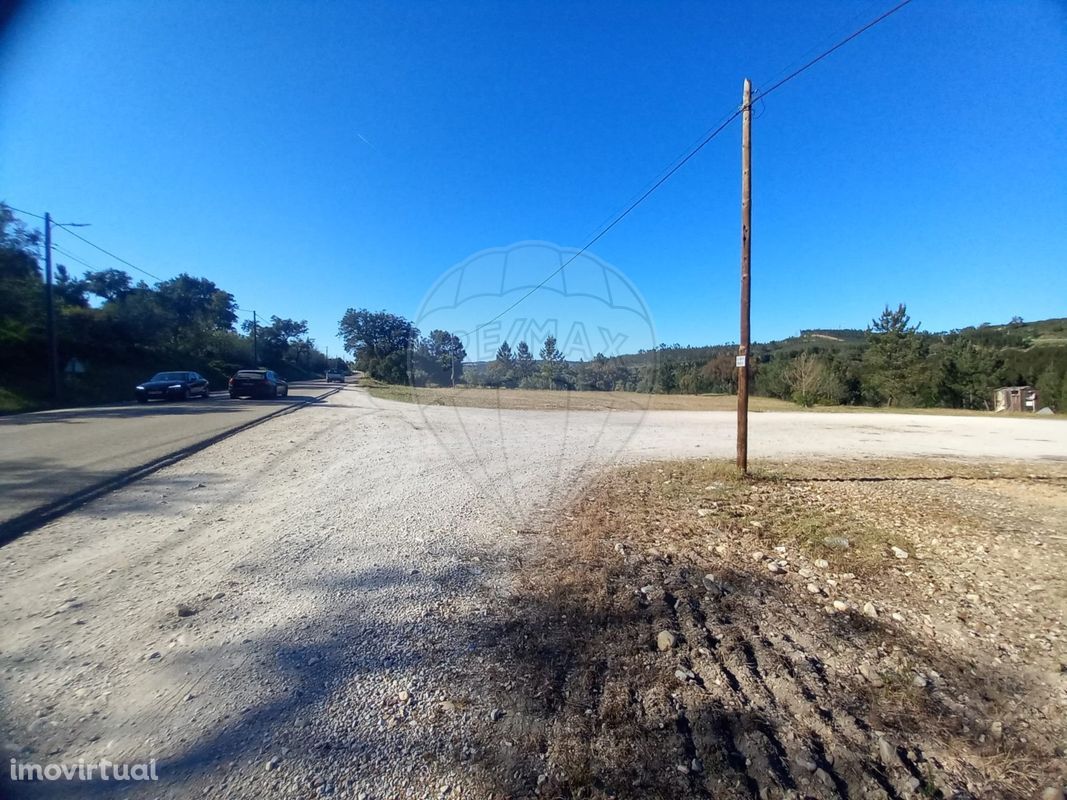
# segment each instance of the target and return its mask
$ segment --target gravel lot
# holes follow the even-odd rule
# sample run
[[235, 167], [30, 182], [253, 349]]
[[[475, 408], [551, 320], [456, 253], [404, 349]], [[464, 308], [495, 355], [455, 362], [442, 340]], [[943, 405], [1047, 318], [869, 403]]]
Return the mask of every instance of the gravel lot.
[[[0, 740], [10, 756], [38, 763], [107, 760], [134, 763], [157, 757], [160, 782], [129, 787], [124, 796], [179, 797], [379, 797], [475, 796], [466, 764], [474, 755], [463, 732], [494, 709], [451, 695], [456, 674], [484, 669], [472, 627], [522, 570], [526, 531], [537, 527], [607, 461], [733, 454], [733, 414], [679, 412], [631, 413], [499, 412], [476, 409], [426, 408], [375, 400], [348, 386], [326, 401], [238, 435], [22, 537], [0, 550], [4, 618], [0, 654]], [[931, 455], [968, 458], [1067, 459], [1067, 425], [1057, 420], [781, 413], [753, 415], [752, 457]], [[82, 797], [108, 793], [116, 784], [0, 785], [14, 796]]]

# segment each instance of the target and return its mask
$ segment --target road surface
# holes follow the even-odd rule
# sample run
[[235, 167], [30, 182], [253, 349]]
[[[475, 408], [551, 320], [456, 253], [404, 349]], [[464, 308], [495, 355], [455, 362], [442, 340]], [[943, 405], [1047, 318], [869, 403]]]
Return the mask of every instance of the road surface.
[[273, 400], [232, 400], [224, 393], [182, 402], [153, 402], [144, 405], [130, 403], [79, 409], [66, 409], [0, 417], [0, 531], [4, 530], [4, 523], [134, 469], [292, 405], [312, 400], [330, 389], [325, 383], [293, 383], [288, 398]]
[[[115, 783], [32, 785], [7, 781], [8, 757], [31, 763], [157, 762], [157, 783], [127, 786], [126, 797], [488, 797], [468, 731], [494, 713], [484, 698], [460, 692], [463, 676], [483, 669], [477, 623], [521, 573], [528, 533], [582, 487], [607, 462], [678, 456], [733, 456], [733, 418], [728, 412], [579, 413], [430, 408], [375, 400], [351, 385], [334, 395], [235, 436], [104, 496], [0, 548], [0, 605], [0, 740], [4, 766], [0, 790], [16, 797], [108, 797]], [[782, 413], [752, 415], [752, 458], [818, 456], [854, 458], [916, 454], [981, 459], [1029, 459], [1038, 473], [1044, 461], [1067, 459], [1067, 425], [1061, 421], [907, 415]], [[65, 463], [61, 451], [37, 452], [45, 468]], [[117, 424], [106, 417], [79, 425]]]

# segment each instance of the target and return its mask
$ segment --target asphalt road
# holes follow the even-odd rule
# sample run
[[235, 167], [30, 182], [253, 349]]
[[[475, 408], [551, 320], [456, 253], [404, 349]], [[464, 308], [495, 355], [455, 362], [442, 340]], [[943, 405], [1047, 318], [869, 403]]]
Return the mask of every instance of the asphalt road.
[[0, 417], [0, 531], [9, 521], [194, 445], [275, 412], [282, 408], [315, 400], [330, 389], [325, 382], [291, 383], [288, 398], [275, 400], [232, 400], [223, 392], [208, 398], [177, 402], [129, 403], [78, 409], [66, 409]]

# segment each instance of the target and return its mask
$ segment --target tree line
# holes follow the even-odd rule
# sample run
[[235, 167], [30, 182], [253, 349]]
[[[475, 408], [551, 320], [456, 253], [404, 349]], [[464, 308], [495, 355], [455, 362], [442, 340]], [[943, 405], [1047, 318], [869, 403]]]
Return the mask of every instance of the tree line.
[[[992, 410], [995, 389], [1002, 386], [1034, 385], [1039, 391], [1041, 405], [1060, 411], [1067, 411], [1067, 348], [1056, 342], [1046, 344], [1033, 336], [1032, 329], [1017, 317], [1005, 327], [986, 325], [943, 333], [927, 333], [912, 323], [905, 304], [894, 308], [887, 307], [873, 320], [861, 339], [837, 344], [824, 340], [810, 340], [806, 345], [775, 348], [763, 353], [757, 365], [757, 382], [762, 393], [806, 404], [840, 404], [903, 407], [933, 407]], [[1038, 324], [1067, 333], [1067, 320], [1053, 320]]]
[[[887, 307], [862, 331], [812, 330], [795, 339], [754, 345], [751, 360], [753, 390], [755, 394], [786, 399], [808, 406], [819, 404], [992, 409], [994, 390], [1003, 385], [1036, 385], [1043, 405], [1067, 411], [1067, 346], [1035, 342], [1032, 326], [1017, 318], [1002, 328], [987, 325], [944, 333], [926, 333], [913, 323], [904, 303], [893, 308]], [[424, 338], [410, 321], [388, 312], [349, 309], [338, 328], [358, 367], [382, 382], [445, 386], [454, 385], [555, 390], [628, 391], [689, 394], [736, 393], [735, 345], [694, 348], [667, 345], [630, 355], [608, 357], [599, 352], [591, 361], [568, 361], [552, 335], [539, 344], [501, 342], [493, 361], [463, 364], [466, 353], [459, 336], [439, 329]], [[1048, 327], [1057, 338], [1067, 337], [1067, 320], [1034, 324]]]
[[[254, 354], [250, 320], [237, 331], [238, 309], [234, 296], [208, 279], [185, 274], [150, 285], [118, 269], [88, 270], [78, 278], [60, 261], [54, 269], [53, 292], [61, 385], [64, 401], [71, 403], [128, 399], [134, 385], [156, 371], [189, 369], [202, 373], [216, 388], [223, 388], [229, 376], [240, 367], [265, 366], [296, 379], [324, 371], [327, 359], [308, 336], [306, 321], [271, 317], [269, 323], [257, 325], [258, 361]], [[0, 203], [0, 363], [5, 364], [0, 380], [0, 409], [15, 410], [49, 403], [49, 360], [42, 234], [20, 222], [6, 205]]]

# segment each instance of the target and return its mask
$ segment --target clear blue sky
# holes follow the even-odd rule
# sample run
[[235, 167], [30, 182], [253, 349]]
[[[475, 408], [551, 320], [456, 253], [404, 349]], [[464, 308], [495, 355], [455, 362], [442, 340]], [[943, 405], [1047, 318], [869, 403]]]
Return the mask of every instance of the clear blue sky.
[[[742, 78], [751, 76], [758, 89], [892, 5], [886, 2], [408, 2], [27, 2], [0, 39], [0, 200], [67, 221], [92, 222], [85, 235], [164, 278], [184, 271], [213, 278], [246, 308], [310, 321], [313, 337], [336, 352], [336, 323], [348, 306], [386, 308], [412, 317], [442, 272], [482, 250], [535, 239], [576, 247], [740, 101]], [[919, 0], [768, 98], [754, 122], [753, 325], [756, 340], [784, 337], [804, 327], [863, 327], [883, 304], [904, 301], [929, 330], [1067, 313], [1067, 5], [1054, 0]], [[736, 122], [592, 250], [629, 278], [648, 304], [659, 341], [698, 344], [737, 340], [739, 126]], [[60, 232], [56, 242], [97, 267], [117, 265]]]

